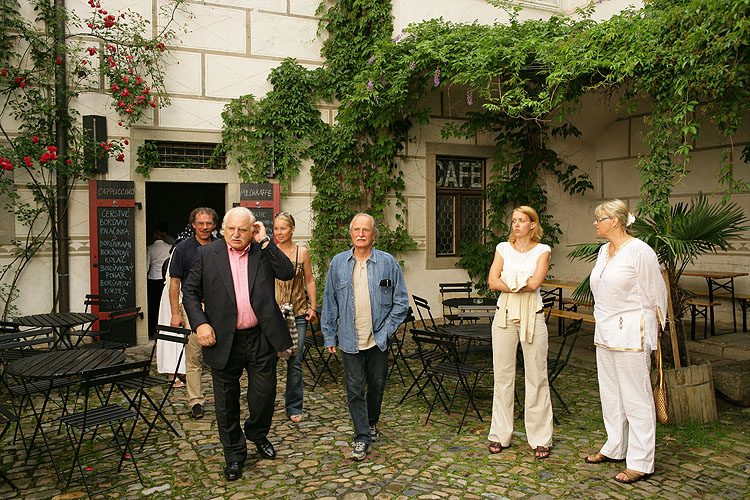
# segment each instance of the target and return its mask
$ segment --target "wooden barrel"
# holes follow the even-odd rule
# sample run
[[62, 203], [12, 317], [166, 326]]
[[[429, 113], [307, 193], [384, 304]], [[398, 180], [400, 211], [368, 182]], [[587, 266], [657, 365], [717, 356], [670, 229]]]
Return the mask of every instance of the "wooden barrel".
[[669, 417], [669, 424], [680, 425], [692, 421], [704, 423], [712, 422], [718, 419], [714, 389], [712, 371], [710, 362], [676, 369], [664, 369], [664, 374], [667, 387], [669, 403], [668, 409]]

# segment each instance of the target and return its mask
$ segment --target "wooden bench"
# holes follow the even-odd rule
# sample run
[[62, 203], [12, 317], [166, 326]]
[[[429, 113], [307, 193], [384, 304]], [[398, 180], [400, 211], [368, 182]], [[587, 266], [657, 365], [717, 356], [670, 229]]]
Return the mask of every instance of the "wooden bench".
[[565, 319], [569, 319], [576, 320], [581, 319], [585, 322], [595, 323], [593, 314], [580, 313], [575, 311], [564, 310], [553, 308], [547, 310], [549, 316], [552, 316]]
[[696, 317], [701, 316], [704, 320], [704, 339], [707, 338], [708, 314], [709, 309], [720, 306], [720, 303], [715, 301], [711, 302], [695, 298], [696, 299], [691, 299], [686, 302], [690, 307], [691, 313], [691, 340], [695, 341], [695, 329]]
[[[741, 307], [743, 322], [743, 332], [747, 332], [747, 312], [750, 307], [750, 295], [739, 294], [735, 294], [734, 297], [739, 303]], [[716, 294], [717, 297], [725, 297], [731, 300], [732, 294]]]
[[567, 298], [563, 300], [563, 309], [570, 311], [577, 311], [579, 307], [590, 308], [594, 307], [594, 303], [583, 302], [573, 299]]

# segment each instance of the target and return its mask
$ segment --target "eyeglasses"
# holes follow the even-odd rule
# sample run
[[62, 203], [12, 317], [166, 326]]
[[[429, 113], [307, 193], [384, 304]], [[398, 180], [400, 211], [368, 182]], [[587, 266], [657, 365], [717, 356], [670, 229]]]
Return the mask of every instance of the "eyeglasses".
[[603, 217], [595, 217], [595, 222], [597, 223], [602, 222], [602, 221], [611, 219], [613, 217], [607, 216]]
[[276, 217], [281, 216], [279, 215], [291, 217], [291, 214], [289, 212], [283, 211], [284, 212], [280, 212], [276, 213], [274, 217]]

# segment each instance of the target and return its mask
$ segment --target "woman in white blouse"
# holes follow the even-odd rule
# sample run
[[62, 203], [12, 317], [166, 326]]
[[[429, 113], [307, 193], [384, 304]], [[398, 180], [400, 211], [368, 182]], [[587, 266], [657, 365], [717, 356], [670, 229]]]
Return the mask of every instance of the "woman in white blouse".
[[489, 435], [489, 451], [494, 454], [509, 446], [513, 429], [514, 388], [516, 367], [516, 351], [519, 340], [523, 349], [525, 377], [525, 424], [528, 442], [539, 460], [549, 456], [552, 441], [553, 417], [547, 374], [548, 335], [543, 313], [543, 306], [539, 289], [547, 273], [551, 251], [549, 246], [540, 243], [543, 233], [537, 212], [532, 207], [522, 206], [513, 210], [510, 234], [508, 240], [497, 245], [488, 280], [491, 289], [502, 291], [492, 326], [492, 338], [494, 381], [492, 420]]
[[611, 200], [596, 207], [594, 224], [598, 236], [609, 240], [600, 249], [597, 260], [590, 277], [591, 288], [595, 301], [594, 314], [596, 322], [594, 342], [596, 346], [598, 378], [604, 423], [608, 439], [601, 450], [585, 458], [586, 463], [618, 462], [626, 460], [626, 469], [615, 476], [617, 482], [632, 483], [650, 476], [654, 469], [655, 436], [656, 418], [649, 372], [651, 351], [657, 348], [659, 323], [664, 323], [667, 299], [666, 287], [661, 275], [657, 255], [646, 243], [631, 236], [629, 227], [636, 220], [622, 200]]

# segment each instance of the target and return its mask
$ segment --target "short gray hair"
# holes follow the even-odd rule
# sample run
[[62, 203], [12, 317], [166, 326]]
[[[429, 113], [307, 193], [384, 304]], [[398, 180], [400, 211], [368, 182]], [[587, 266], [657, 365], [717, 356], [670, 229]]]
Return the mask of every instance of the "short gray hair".
[[351, 220], [349, 226], [349, 232], [351, 233], [353, 226], [354, 221], [356, 218], [361, 216], [366, 217], [370, 219], [372, 225], [372, 229], [374, 234], [377, 234], [378, 230], [377, 228], [377, 224], [373, 216], [367, 213], [357, 213]]
[[627, 235], [632, 235], [631, 229], [628, 225], [628, 220], [630, 212], [626, 203], [619, 199], [614, 199], [612, 200], [606, 201], [598, 205], [595, 209], [595, 215], [602, 214], [606, 216], [618, 219], [620, 225]]
[[223, 234], [225, 229], [227, 221], [230, 215], [239, 214], [249, 218], [251, 227], [256, 221], [256, 218], [252, 212], [248, 208], [244, 207], [234, 207], [225, 213], [222, 221], [222, 225], [221, 229]]

